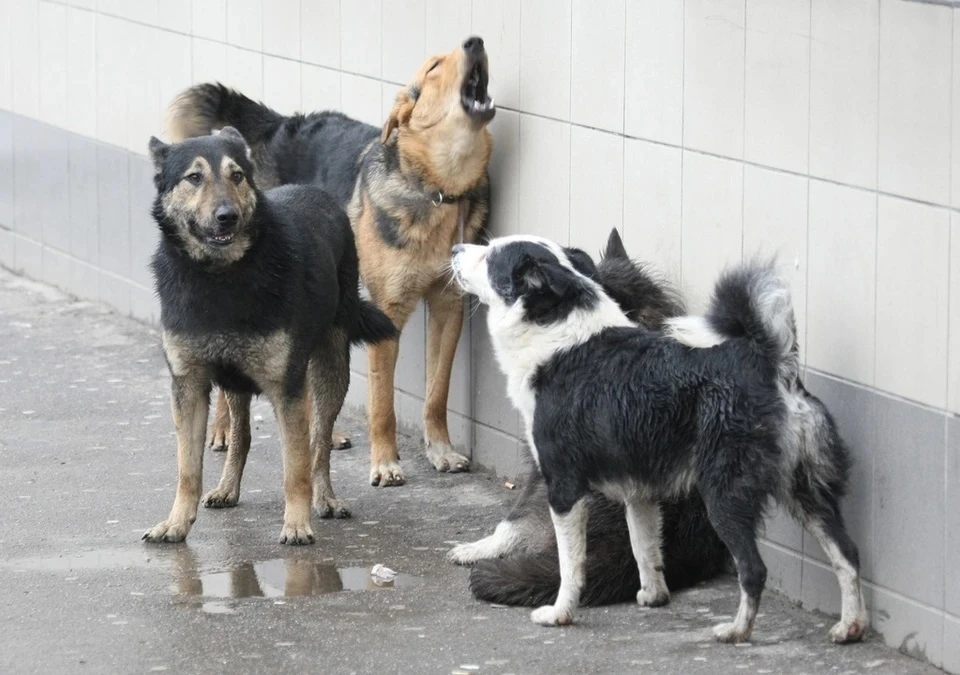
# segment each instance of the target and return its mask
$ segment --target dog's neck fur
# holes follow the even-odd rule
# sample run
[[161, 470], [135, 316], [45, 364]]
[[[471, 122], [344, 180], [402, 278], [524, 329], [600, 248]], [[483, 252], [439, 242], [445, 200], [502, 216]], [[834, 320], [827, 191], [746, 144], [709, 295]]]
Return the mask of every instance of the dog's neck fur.
[[521, 300], [508, 308], [491, 306], [488, 312], [488, 326], [497, 360], [508, 381], [508, 396], [524, 418], [529, 442], [533, 450], [531, 434], [535, 407], [535, 394], [532, 381], [538, 370], [556, 354], [585, 342], [607, 328], [634, 326], [616, 303], [593, 282], [589, 281], [595, 288], [598, 302], [590, 308], [575, 309], [562, 321], [544, 325], [526, 321]]
[[492, 151], [492, 140], [488, 129], [463, 128], [445, 136], [442, 142], [434, 142], [428, 133], [426, 141], [418, 135], [406, 133], [406, 129], [401, 126], [397, 138], [401, 170], [405, 174], [415, 176], [424, 184], [448, 194], [459, 196], [476, 186], [484, 177]]

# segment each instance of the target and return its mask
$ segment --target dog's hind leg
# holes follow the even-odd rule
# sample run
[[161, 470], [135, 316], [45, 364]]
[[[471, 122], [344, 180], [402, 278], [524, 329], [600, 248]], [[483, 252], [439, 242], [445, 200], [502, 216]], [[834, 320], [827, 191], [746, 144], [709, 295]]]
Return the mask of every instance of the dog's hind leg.
[[752, 494], [736, 485], [726, 485], [722, 494], [717, 490], [700, 485], [707, 507], [709, 520], [735, 560], [741, 594], [738, 611], [733, 622], [716, 625], [712, 631], [719, 642], [738, 643], [749, 640], [754, 624], [767, 574], [766, 567], [759, 553], [756, 541], [757, 521], [760, 513], [758, 505], [765, 503], [766, 495]]
[[209, 444], [212, 451], [219, 452], [228, 450], [230, 439], [230, 432], [231, 426], [230, 411], [225, 392], [221, 389], [218, 393], [217, 403], [215, 411], [214, 417], [209, 436]]
[[649, 607], [665, 606], [670, 600], [670, 593], [664, 577], [664, 567], [662, 555], [662, 521], [660, 505], [634, 497], [626, 502], [626, 516], [631, 546], [639, 571], [641, 588], [636, 597], [638, 605]]
[[[283, 458], [285, 507], [284, 523], [279, 540], [280, 544], [301, 545], [314, 543], [314, 535], [311, 525], [312, 470], [313, 459], [310, 448], [310, 420], [307, 397], [302, 393], [298, 396], [289, 396], [284, 390], [272, 396], [281, 435]], [[326, 438], [330, 438], [328, 431]]]
[[463, 298], [445, 283], [431, 288], [425, 297], [429, 313], [427, 339], [427, 387], [424, 411], [425, 443], [427, 457], [436, 470], [442, 472], [460, 472], [469, 470], [470, 462], [468, 458], [454, 451], [450, 440], [447, 421], [447, 408], [452, 367], [463, 321]]
[[335, 420], [341, 410], [349, 384], [349, 346], [347, 338], [340, 329], [335, 328], [331, 332], [328, 342], [311, 358], [308, 376], [313, 403], [312, 455], [313, 507], [321, 518], [344, 518], [350, 516], [350, 511], [344, 502], [336, 498], [331, 482], [330, 471], [331, 437]]
[[567, 513], [559, 513], [551, 507], [551, 515], [555, 530], [558, 549], [561, 583], [555, 604], [541, 607], [531, 613], [531, 621], [546, 626], [559, 626], [573, 624], [574, 614], [579, 605], [580, 597], [586, 578], [586, 531], [588, 515], [588, 506], [585, 498], [580, 498]]
[[857, 547], [849, 537], [838, 509], [826, 518], [808, 521], [806, 527], [814, 535], [830, 561], [837, 576], [841, 592], [841, 619], [829, 631], [829, 639], [836, 643], [845, 643], [859, 641], [864, 635], [868, 626], [868, 617], [864, 603], [859, 570], [859, 556]]
[[228, 450], [219, 485], [204, 496], [203, 501], [205, 508], [223, 508], [236, 506], [239, 499], [241, 480], [251, 443], [250, 415], [251, 393], [221, 392], [221, 396], [226, 399], [229, 410], [230, 425]]
[[201, 494], [203, 458], [209, 402], [210, 384], [208, 379], [198, 373], [189, 373], [181, 376], [174, 375], [172, 379], [172, 408], [177, 438], [178, 479], [175, 500], [167, 519], [144, 533], [143, 539], [152, 543], [184, 541], [195, 521]]

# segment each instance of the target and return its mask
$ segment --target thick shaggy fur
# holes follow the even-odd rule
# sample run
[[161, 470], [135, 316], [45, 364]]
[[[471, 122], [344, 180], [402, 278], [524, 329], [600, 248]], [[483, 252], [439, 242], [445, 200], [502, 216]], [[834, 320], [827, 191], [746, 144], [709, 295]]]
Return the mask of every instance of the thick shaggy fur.
[[287, 186], [263, 193], [258, 189], [248, 148], [238, 131], [226, 126], [219, 135], [195, 138], [170, 146], [151, 138], [157, 193], [152, 212], [162, 234], [152, 264], [160, 303], [164, 351], [173, 381], [172, 405], [177, 429], [179, 482], [170, 517], [143, 535], [150, 542], [183, 541], [194, 522], [200, 500], [203, 448], [211, 385], [222, 387], [234, 417], [230, 450], [219, 486], [202, 498], [207, 507], [235, 506], [239, 498], [240, 481], [250, 444], [249, 409], [251, 395], [267, 394], [277, 414], [284, 456], [285, 515], [281, 543], [312, 544], [311, 502], [322, 516], [349, 516], [344, 503], [335, 497], [330, 480], [330, 441], [333, 422], [340, 410], [349, 382], [349, 344], [394, 339], [397, 331], [384, 314], [359, 296], [358, 262], [352, 233], [345, 213], [325, 191], [312, 186]]
[[588, 496], [593, 490], [624, 503], [629, 534], [642, 585], [636, 600], [646, 607], [669, 602], [661, 538], [662, 516], [658, 502], [688, 495], [696, 488], [704, 500], [710, 522], [735, 559], [741, 591], [740, 607], [733, 621], [714, 628], [718, 640], [737, 643], [750, 638], [767, 574], [755, 540], [769, 496], [785, 504], [818, 540], [835, 567], [842, 594], [842, 617], [829, 633], [836, 643], [861, 639], [867, 625], [860, 583], [858, 551], [846, 532], [838, 505], [846, 486], [849, 458], [828, 410], [800, 384], [794, 321], [787, 286], [770, 265], [751, 264], [728, 272], [717, 283], [710, 309], [696, 330], [710, 333], [711, 348], [694, 332], [664, 334], [634, 325], [601, 286], [578, 268], [577, 254], [544, 239], [508, 236], [485, 246], [458, 246], [452, 263], [459, 284], [489, 306], [488, 323], [497, 358], [508, 379], [508, 394], [523, 416], [529, 448], [543, 475], [558, 547], [561, 582], [555, 603], [533, 611], [532, 620], [543, 625], [571, 624], [586, 581]]
[[[427, 350], [428, 377], [424, 415], [426, 455], [437, 471], [467, 471], [470, 461], [451, 447], [447, 422], [447, 401], [452, 365], [461, 328], [463, 307], [460, 295], [449, 282], [450, 247], [458, 241], [475, 241], [489, 213], [489, 183], [486, 171], [493, 145], [487, 126], [497, 110], [487, 92], [488, 62], [482, 39], [473, 36], [451, 52], [429, 57], [409, 84], [397, 94], [391, 114], [380, 129], [331, 111], [286, 117], [219, 84], [200, 84], [185, 91], [171, 104], [167, 123], [174, 140], [208, 133], [227, 124], [237, 127], [250, 142], [262, 183], [272, 185], [298, 183], [322, 185], [347, 212], [356, 236], [362, 280], [376, 304], [400, 330], [422, 298], [429, 311]], [[401, 485], [406, 481], [397, 454], [394, 403], [394, 374], [399, 346], [391, 341], [370, 346], [368, 359], [371, 456], [370, 482], [374, 485]], [[230, 418], [221, 398], [214, 437], [214, 447], [224, 445], [224, 432]]]
[[[470, 589], [478, 599], [502, 604], [536, 606], [555, 602], [560, 583], [559, 560], [549, 512], [546, 481], [531, 459], [526, 463], [519, 481], [522, 489], [509, 513], [493, 534], [479, 541], [455, 547], [449, 554], [451, 560], [460, 564], [474, 564], [470, 577]], [[582, 605], [600, 605], [633, 600], [641, 587], [638, 570], [632, 553], [623, 505], [600, 494], [592, 494], [589, 510], [586, 581], [581, 598]], [[729, 563], [729, 554], [709, 523], [702, 499], [695, 492], [678, 500], [663, 503], [664, 518], [663, 529], [666, 582], [672, 592], [711, 578], [724, 570]], [[648, 268], [630, 260], [615, 228], [595, 272], [585, 268], [631, 320], [652, 330], [660, 330], [665, 320], [683, 314], [682, 303], [669, 285]]]

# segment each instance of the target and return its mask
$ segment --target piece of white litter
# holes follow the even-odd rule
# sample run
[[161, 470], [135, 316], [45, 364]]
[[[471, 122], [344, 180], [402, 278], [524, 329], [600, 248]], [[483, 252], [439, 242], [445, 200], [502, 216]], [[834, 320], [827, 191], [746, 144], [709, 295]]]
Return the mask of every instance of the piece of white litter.
[[504, 608], [510, 608], [508, 607], [510, 606], [501, 604], [492, 603], [491, 602], [490, 607], [499, 609]]
[[35, 414], [35, 411], [33, 410], [24, 410], [23, 413], [25, 415], [31, 415]]
[[378, 563], [371, 568], [370, 575], [376, 580], [387, 582], [393, 581], [397, 577], [397, 572], [382, 564]]
[[461, 664], [459, 667], [464, 670], [471, 671], [477, 671], [480, 669], [479, 665], [469, 664]]
[[296, 643], [290, 642], [279, 642], [275, 643], [275, 646], [280, 647], [289, 647], [294, 645]]
[[109, 520], [108, 519], [107, 524], [117, 524], [121, 521], [117, 520]]

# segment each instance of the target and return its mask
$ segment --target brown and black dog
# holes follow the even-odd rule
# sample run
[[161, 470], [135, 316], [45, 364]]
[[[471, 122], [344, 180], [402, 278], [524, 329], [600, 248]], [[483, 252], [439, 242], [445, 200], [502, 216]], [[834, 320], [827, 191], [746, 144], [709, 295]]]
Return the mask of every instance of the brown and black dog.
[[[251, 145], [260, 184], [270, 186], [294, 182], [321, 185], [347, 210], [357, 241], [362, 280], [375, 303], [401, 330], [421, 298], [428, 307], [426, 402], [423, 411], [427, 457], [438, 471], [457, 472], [469, 469], [469, 460], [452, 448], [447, 425], [447, 402], [453, 360], [461, 330], [463, 307], [460, 292], [449, 283], [450, 248], [458, 241], [474, 242], [485, 225], [489, 211], [488, 167], [493, 141], [487, 127], [497, 110], [488, 94], [488, 60], [481, 37], [471, 37], [453, 51], [428, 58], [410, 84], [401, 91], [382, 130], [331, 111], [286, 117], [220, 84], [201, 84], [184, 91], [169, 107], [168, 129], [175, 140], [205, 134], [227, 125], [237, 128]], [[368, 409], [371, 446], [371, 485], [402, 485], [405, 481], [397, 453], [393, 379], [400, 345], [395, 340], [369, 347]], [[221, 394], [214, 430], [214, 444], [222, 446], [228, 435], [230, 413]]]

